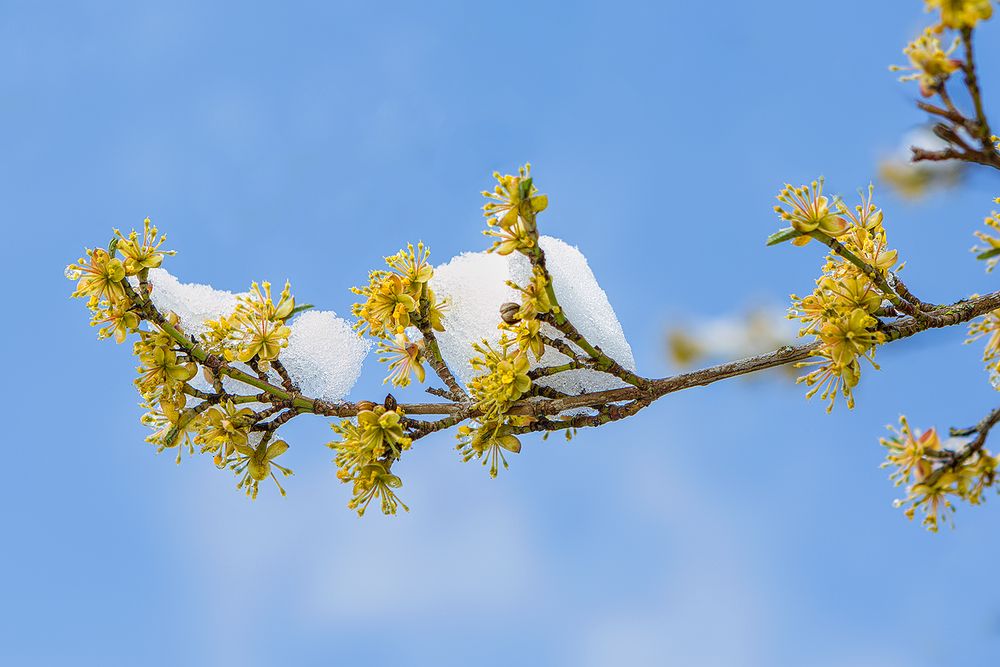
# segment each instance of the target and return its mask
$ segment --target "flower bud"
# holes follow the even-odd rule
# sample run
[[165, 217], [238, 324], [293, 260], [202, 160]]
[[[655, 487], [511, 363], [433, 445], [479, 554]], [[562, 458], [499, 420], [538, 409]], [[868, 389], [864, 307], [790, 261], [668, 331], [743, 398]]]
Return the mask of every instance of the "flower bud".
[[519, 304], [512, 302], [506, 302], [500, 306], [499, 310], [501, 319], [507, 324], [512, 325], [517, 323], [520, 319], [518, 314], [521, 308]]

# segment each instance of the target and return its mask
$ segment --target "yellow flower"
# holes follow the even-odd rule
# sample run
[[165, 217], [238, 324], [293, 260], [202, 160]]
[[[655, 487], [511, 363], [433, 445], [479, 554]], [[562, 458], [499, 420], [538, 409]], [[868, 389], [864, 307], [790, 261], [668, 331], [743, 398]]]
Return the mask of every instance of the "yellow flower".
[[857, 357], [864, 355], [872, 348], [884, 340], [884, 335], [874, 330], [877, 321], [861, 308], [857, 308], [848, 315], [825, 323], [820, 331], [819, 336], [829, 352], [831, 359], [839, 365], [844, 366], [848, 365]]
[[125, 300], [114, 302], [100, 302], [93, 312], [91, 326], [105, 325], [98, 330], [98, 338], [102, 339], [114, 336], [116, 343], [122, 343], [126, 338], [128, 334], [136, 331], [141, 322], [140, 316], [132, 308], [132, 304]]
[[993, 13], [992, 0], [925, 0], [927, 12], [938, 8], [941, 13], [941, 23], [937, 29], [948, 28], [954, 29], [973, 28], [980, 21], [989, 19]]
[[881, 305], [883, 296], [875, 287], [871, 280], [862, 274], [857, 273], [843, 277], [839, 280], [826, 276], [819, 281], [820, 288], [824, 290], [832, 296], [838, 311], [850, 313], [856, 309], [860, 309], [867, 313], [874, 313]]
[[487, 218], [490, 225], [497, 224], [506, 230], [516, 224], [520, 217], [529, 233], [535, 233], [535, 215], [547, 208], [548, 200], [546, 195], [538, 194], [530, 174], [532, 165], [526, 164], [519, 169], [518, 175], [501, 175], [495, 171], [493, 177], [497, 180], [497, 184], [492, 192], [483, 190], [482, 195], [490, 200], [483, 207], [484, 214]]
[[230, 338], [231, 347], [226, 358], [234, 358], [246, 364], [255, 358], [266, 367], [269, 362], [277, 359], [282, 349], [287, 346], [291, 328], [284, 325], [284, 320], [290, 316], [295, 307], [295, 302], [290, 293], [290, 286], [287, 281], [277, 304], [273, 303], [270, 283], [265, 281], [260, 284], [252, 283], [249, 295], [242, 297], [238, 303], [236, 310], [227, 323], [231, 325]]
[[884, 222], [884, 213], [873, 203], [874, 186], [870, 183], [866, 194], [860, 191], [861, 201], [851, 209], [843, 201], [839, 202], [839, 210], [857, 229], [862, 230], [871, 234], [881, 230]]
[[[1000, 260], [1000, 237], [991, 235], [985, 232], [976, 230], [973, 234], [986, 245], [982, 246], [974, 246], [971, 250], [977, 254], [976, 259], [987, 261], [987, 272], [991, 272]], [[1000, 213], [993, 211], [990, 216], [983, 219], [987, 227], [996, 232], [1000, 233]], [[1000, 197], [994, 201], [1000, 205]]]
[[353, 314], [361, 319], [355, 326], [361, 333], [367, 328], [371, 335], [384, 338], [404, 331], [411, 323], [410, 314], [417, 310], [417, 299], [411, 294], [409, 281], [393, 273], [378, 271], [373, 272], [369, 286], [362, 288], [353, 288], [354, 292], [368, 297], [366, 303], [353, 305]]
[[360, 469], [375, 459], [372, 451], [362, 440], [362, 431], [354, 421], [346, 419], [337, 424], [331, 424], [331, 428], [342, 440], [327, 443], [328, 447], [337, 451], [334, 461], [338, 468], [337, 477], [344, 482], [352, 480]]
[[923, 509], [925, 516], [922, 523], [930, 532], [937, 532], [942, 519], [946, 521], [950, 518], [946, 511], [954, 512], [955, 508], [947, 497], [955, 493], [954, 485], [958, 477], [953, 473], [947, 472], [942, 475], [931, 485], [919, 483], [912, 486], [909, 494], [905, 500], [895, 502], [898, 507], [908, 502], [909, 506], [903, 513], [910, 519], [914, 518], [915, 511], [919, 508]]
[[359, 516], [363, 516], [369, 504], [376, 498], [380, 499], [381, 510], [385, 514], [396, 514], [398, 505], [406, 511], [410, 509], [399, 499], [393, 490], [402, 487], [401, 479], [390, 472], [382, 464], [374, 463], [363, 467], [359, 473], [354, 479], [353, 496], [347, 507], [357, 511]]
[[447, 300], [438, 302], [433, 292], [428, 286], [425, 290], [427, 305], [427, 313], [426, 313], [428, 324], [436, 331], [442, 332], [446, 329], [443, 324], [444, 318], [444, 314], [448, 308]]
[[957, 484], [959, 494], [972, 505], [981, 504], [983, 491], [994, 484], [996, 477], [996, 471], [998, 464], [997, 458], [991, 455], [988, 450], [981, 449], [977, 454], [973, 463], [963, 465], [957, 472], [958, 479]]
[[[775, 212], [794, 229], [804, 235], [817, 230], [835, 238], [847, 232], [849, 223], [836, 212], [836, 207], [832, 207], [829, 199], [822, 194], [824, 180], [812, 181], [810, 186], [801, 186], [796, 188], [787, 183], [777, 197], [781, 205], [774, 207]], [[791, 241], [796, 245], [803, 245], [810, 240], [810, 236], [800, 236]]]
[[816, 332], [823, 322], [839, 315], [836, 297], [827, 290], [822, 288], [822, 281], [820, 286], [811, 294], [803, 298], [791, 294], [792, 305], [789, 309], [789, 318], [798, 320], [807, 325], [800, 329], [798, 335], [803, 336]]
[[911, 67], [907, 68], [896, 66], [889, 67], [893, 71], [901, 71], [912, 70], [913, 73], [900, 77], [900, 81], [908, 81], [915, 80], [919, 82], [921, 94], [926, 97], [930, 96], [961, 66], [961, 62], [950, 57], [957, 47], [960, 40], [956, 39], [947, 51], [943, 50], [940, 39], [935, 35], [933, 29], [927, 28], [923, 34], [905, 47], [903, 52], [910, 59]]
[[838, 394], [843, 396], [849, 409], [854, 407], [853, 388], [858, 384], [860, 377], [860, 367], [857, 358], [852, 358], [846, 365], [833, 358], [831, 350], [820, 348], [816, 354], [819, 360], [797, 363], [796, 368], [808, 367], [816, 364], [818, 368], [797, 379], [796, 383], [802, 383], [811, 388], [806, 394], [806, 399], [811, 398], [819, 392], [821, 400], [828, 400], [827, 413], [831, 412]]
[[829, 400], [827, 412], [831, 412], [838, 393], [844, 396], [849, 409], [854, 407], [853, 389], [860, 379], [859, 358], [865, 358], [877, 369], [874, 359], [874, 348], [885, 340], [884, 334], [876, 330], [877, 320], [860, 307], [845, 313], [835, 306], [831, 317], [825, 313], [811, 325], [822, 345], [815, 354], [818, 359], [796, 364], [797, 368], [816, 366], [818, 367], [796, 381], [812, 388], [806, 394], [807, 399], [822, 391], [821, 400]]
[[261, 362], [270, 362], [279, 356], [281, 349], [287, 346], [287, 341], [291, 329], [279, 322], [274, 322], [260, 318], [252, 319], [248, 318], [243, 324], [244, 326], [236, 357], [240, 361], [246, 363], [256, 357]]
[[271, 467], [279, 470], [285, 477], [294, 474], [291, 470], [276, 463], [273, 460], [288, 450], [288, 444], [281, 439], [268, 444], [265, 438], [255, 447], [245, 444], [236, 445], [237, 455], [237, 460], [233, 465], [234, 472], [243, 474], [236, 488], [245, 488], [247, 496], [255, 500], [259, 490], [259, 483], [271, 477], [282, 496], [286, 495], [285, 489], [281, 486]]
[[395, 255], [386, 258], [386, 263], [396, 271], [412, 285], [426, 285], [433, 276], [433, 268], [428, 260], [430, 251], [419, 241], [415, 251], [413, 244], [408, 244], [407, 249], [399, 252]]
[[150, 217], [144, 218], [144, 228], [141, 240], [134, 229], [126, 238], [117, 228], [114, 232], [118, 240], [117, 248], [125, 257], [124, 265], [128, 275], [134, 275], [145, 269], [156, 268], [161, 265], [165, 255], [174, 255], [174, 251], [162, 251], [158, 249], [166, 239], [165, 235], [160, 236], [157, 228], [151, 225]]
[[380, 342], [378, 346], [379, 351], [383, 356], [379, 358], [380, 362], [389, 363], [389, 375], [384, 382], [390, 382], [395, 386], [404, 387], [409, 385], [411, 374], [415, 376], [418, 382], [423, 383], [425, 379], [425, 370], [421, 362], [423, 346], [423, 341], [411, 342], [405, 334], [398, 334], [389, 342]]
[[483, 231], [484, 235], [495, 237], [496, 239], [487, 252], [495, 252], [500, 255], [505, 256], [517, 251], [527, 251], [535, 247], [537, 234], [531, 233], [523, 220], [519, 219], [507, 227], [501, 226], [499, 230], [489, 229]]
[[116, 302], [125, 299], [125, 289], [122, 283], [126, 275], [125, 268], [121, 260], [111, 256], [105, 249], [86, 249], [87, 258], [79, 258], [78, 263], [67, 266], [65, 274], [68, 279], [78, 281], [76, 290], [72, 293], [72, 297], [90, 297], [92, 305], [96, 305], [98, 300], [105, 299], [110, 302]]
[[231, 400], [227, 400], [222, 404], [211, 407], [199, 420], [199, 429], [195, 439], [195, 443], [202, 445], [202, 452], [218, 452], [217, 465], [223, 465], [236, 450], [236, 446], [248, 445], [249, 430], [255, 420], [253, 411], [248, 408], [237, 409]]
[[206, 351], [213, 354], [226, 356], [229, 361], [236, 357], [231, 348], [235, 340], [241, 336], [237, 333], [239, 326], [238, 318], [233, 314], [220, 316], [219, 320], [207, 320], [203, 323], [207, 329], [200, 337], [201, 344]]
[[969, 337], [965, 343], [970, 343], [986, 336], [987, 340], [982, 357], [988, 371], [991, 385], [996, 389], [1000, 391], [1000, 310], [994, 310], [981, 318], [970, 323], [969, 330]]
[[511, 427], [492, 422], [488, 422], [475, 429], [465, 425], [459, 427], [457, 436], [459, 440], [457, 448], [462, 455], [465, 462], [474, 459], [480, 459], [485, 467], [488, 463], [490, 477], [496, 478], [500, 463], [506, 470], [509, 466], [503, 452], [519, 453], [521, 449], [521, 444], [517, 437], [513, 435]]
[[516, 325], [507, 328], [514, 333], [516, 342], [521, 350], [526, 353], [531, 352], [535, 357], [536, 361], [541, 359], [544, 353], [545, 348], [545, 344], [541, 334], [541, 325], [538, 320], [533, 319], [529, 320], [520, 320]]
[[176, 463], [180, 463], [183, 450], [187, 448], [192, 455], [194, 450], [188, 433], [193, 410], [178, 412], [177, 406], [183, 407], [183, 394], [179, 394], [181, 401], [178, 405], [166, 400], [161, 400], [159, 404], [148, 402], [140, 404], [148, 410], [140, 419], [141, 423], [154, 431], [145, 440], [149, 443], [155, 445], [158, 453], [171, 448], [178, 447]]
[[170, 385], [182, 384], [193, 378], [197, 371], [197, 366], [194, 362], [178, 360], [177, 355], [172, 349], [161, 347], [156, 347], [148, 352], [139, 355], [141, 366], [137, 368], [139, 375], [135, 382], [144, 396], [154, 396], [159, 391], [172, 389]]
[[263, 281], [259, 284], [253, 281], [249, 294], [240, 298], [237, 312], [244, 311], [252, 312], [264, 319], [275, 321], [282, 321], [288, 318], [295, 308], [295, 301], [290, 292], [290, 284], [287, 280], [276, 305], [273, 301], [270, 282]]
[[803, 298], [792, 295], [792, 305], [789, 310], [789, 319], [799, 319], [805, 326], [799, 332], [799, 336], [818, 334], [826, 323], [834, 322], [858, 309], [870, 314], [875, 312], [881, 305], [883, 297], [868, 278], [859, 272], [855, 272], [839, 277], [825, 275], [817, 281], [817, 286], [813, 293]]
[[940, 440], [935, 429], [930, 429], [921, 433], [914, 433], [904, 415], [899, 420], [901, 427], [898, 431], [889, 427], [892, 434], [889, 438], [881, 438], [879, 442], [889, 450], [883, 467], [893, 466], [897, 469], [889, 476], [896, 486], [909, 483], [912, 479], [918, 482], [926, 478], [932, 469], [932, 463], [926, 456], [927, 451], [936, 452], [941, 450]]
[[387, 410], [381, 406], [377, 406], [372, 410], [365, 410], [358, 413], [357, 420], [362, 445], [369, 451], [372, 459], [380, 459], [386, 456], [398, 458], [402, 452], [410, 447], [411, 439], [406, 436], [401, 423], [402, 417], [397, 411]]
[[[884, 274], [895, 267], [898, 260], [898, 254], [896, 250], [888, 248], [883, 213], [873, 202], [873, 186], [869, 185], [867, 195], [862, 193], [861, 202], [852, 209], [842, 202], [837, 203], [841, 213], [849, 222], [849, 229], [839, 240], [853, 253], [866, 263]], [[833, 260], [841, 265], [836, 269], [839, 274], [857, 274], [860, 269], [844, 259], [837, 257]]]
[[534, 266], [531, 282], [522, 287], [511, 281], [507, 282], [508, 286], [520, 292], [522, 296], [521, 308], [516, 313], [515, 317], [519, 319], [535, 319], [538, 315], [556, 311], [557, 307], [554, 307], [548, 291], [549, 281], [541, 267]]

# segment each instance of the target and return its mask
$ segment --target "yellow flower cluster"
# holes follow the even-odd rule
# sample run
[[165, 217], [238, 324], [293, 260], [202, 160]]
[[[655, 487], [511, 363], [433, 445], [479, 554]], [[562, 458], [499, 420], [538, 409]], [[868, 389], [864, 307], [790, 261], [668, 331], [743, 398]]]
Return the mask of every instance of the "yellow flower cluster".
[[251, 499], [256, 499], [259, 491], [259, 483], [271, 477], [283, 497], [287, 494], [271, 468], [277, 469], [284, 476], [291, 476], [293, 471], [277, 463], [273, 460], [288, 450], [288, 444], [282, 440], [270, 441], [271, 432], [265, 432], [255, 445], [251, 443], [251, 428], [258, 420], [252, 409], [237, 407], [230, 398], [222, 403], [213, 405], [195, 419], [190, 427], [195, 434], [194, 443], [200, 445], [202, 453], [214, 453], [214, 464], [220, 468], [231, 468], [240, 479], [236, 487], [244, 490]]
[[327, 444], [337, 452], [334, 461], [338, 468], [337, 476], [344, 483], [353, 482], [353, 495], [347, 506], [362, 516], [373, 499], [379, 498], [383, 514], [395, 514], [399, 505], [408, 512], [408, 507], [399, 500], [394, 491], [402, 486], [400, 478], [391, 472], [391, 467], [410, 446], [412, 442], [403, 429], [401, 411], [369, 403], [364, 410], [360, 411], [355, 421], [347, 420], [330, 426], [341, 439]]
[[[387, 338], [404, 332], [420, 314], [420, 299], [426, 299], [433, 304], [435, 299], [427, 284], [433, 275], [433, 268], [427, 261], [429, 250], [420, 243], [415, 251], [411, 243], [406, 250], [385, 259], [391, 271], [377, 270], [370, 272], [368, 286], [351, 288], [351, 292], [365, 297], [365, 303], [355, 303], [351, 311], [359, 320], [354, 327], [362, 333], [366, 331], [377, 338]], [[441, 312], [428, 313], [436, 329], [441, 330]]]
[[932, 29], [928, 28], [918, 38], [908, 44], [903, 51], [910, 61], [911, 67], [891, 66], [890, 71], [912, 71], [912, 73], [900, 77], [900, 81], [918, 80], [922, 96], [928, 97], [934, 94], [953, 72], [960, 68], [961, 62], [951, 57], [960, 42], [957, 38], [947, 50], [943, 50], [941, 41]]
[[[970, 343], [982, 338], [987, 338], [982, 358], [988, 372], [991, 385], [996, 389], [1000, 391], [1000, 310], [995, 310], [981, 318], [970, 323], [969, 330], [969, 337], [965, 343]], [[975, 236], [986, 245], [974, 246], [971, 250], [976, 253], [977, 259], [987, 261], [987, 271], [992, 271], [1000, 260], [1000, 237], [996, 237], [982, 231], [975, 231]], [[994, 211], [984, 221], [986, 226], [1000, 233], [1000, 213]], [[1000, 198], [996, 198], [995, 203], [1000, 204]], [[991, 137], [995, 142], [998, 137]]]
[[408, 386], [412, 374], [420, 382], [424, 382], [425, 372], [421, 363], [425, 350], [424, 341], [411, 341], [406, 332], [407, 327], [415, 326], [424, 330], [444, 331], [443, 320], [447, 304], [437, 300], [429, 285], [434, 270], [429, 261], [429, 249], [421, 242], [415, 248], [412, 244], [385, 260], [390, 270], [374, 270], [369, 275], [369, 285], [352, 288], [352, 292], [365, 298], [365, 302], [353, 304], [352, 312], [358, 319], [355, 326], [360, 335], [366, 331], [379, 340], [380, 361], [388, 362], [390, 373], [386, 380], [396, 386]]
[[925, 0], [926, 11], [940, 10], [940, 24], [935, 28], [939, 31], [945, 28], [956, 29], [973, 28], [981, 21], [991, 18], [993, 11], [993, 0]]
[[100, 338], [114, 337], [117, 343], [123, 342], [127, 335], [138, 328], [140, 320], [133, 303], [127, 297], [127, 286], [126, 279], [161, 265], [165, 255], [173, 255], [174, 251], [160, 250], [166, 239], [147, 217], [144, 221], [142, 236], [133, 230], [127, 237], [118, 230], [114, 230], [114, 237], [107, 250], [100, 248], [85, 250], [86, 256], [66, 267], [65, 274], [68, 279], [76, 281], [77, 285], [71, 297], [87, 299], [87, 305], [92, 313], [91, 325], [101, 327], [97, 333]]
[[476, 403], [476, 407], [485, 419], [492, 421], [500, 420], [514, 403], [527, 393], [531, 387], [531, 380], [528, 375], [529, 361], [526, 353], [517, 346], [516, 340], [506, 335], [502, 335], [496, 349], [485, 340], [472, 346], [479, 355], [471, 360], [472, 367], [482, 373], [472, 379], [468, 387]]
[[912, 430], [905, 416], [900, 418], [900, 429], [889, 427], [891, 435], [879, 441], [888, 451], [883, 467], [894, 468], [890, 477], [896, 486], [906, 486], [906, 497], [895, 502], [896, 507], [905, 507], [905, 515], [912, 520], [918, 508], [924, 513], [923, 525], [936, 533], [941, 522], [949, 519], [947, 512], [954, 512], [953, 498], [961, 499], [975, 505], [983, 501], [982, 492], [994, 483], [998, 461], [988, 450], [980, 448], [965, 458], [958, 457], [953, 451], [944, 448], [935, 429], [920, 432]]
[[804, 245], [810, 241], [809, 233], [817, 231], [832, 237], [837, 237], [847, 232], [848, 223], [837, 211], [836, 202], [832, 202], [823, 193], [823, 178], [806, 186], [794, 187], [787, 183], [777, 197], [780, 204], [773, 208], [782, 220], [789, 223], [794, 231], [799, 233], [791, 240], [794, 245]]
[[294, 299], [291, 294], [290, 285], [287, 280], [276, 305], [273, 301], [270, 282], [264, 281], [259, 284], [255, 282], [251, 284], [250, 292], [245, 296], [241, 296], [233, 313], [216, 320], [206, 322], [209, 331], [202, 336], [202, 343], [206, 350], [222, 356], [228, 361], [237, 360], [244, 363], [256, 361], [261, 369], [266, 370], [272, 361], [277, 359], [282, 349], [287, 347], [290, 328], [284, 323], [296, 311]]
[[[154, 431], [146, 440], [161, 450], [178, 446], [178, 459], [182, 442], [191, 447], [185, 427], [195, 415], [193, 410], [185, 410], [187, 402], [186, 383], [197, 373], [197, 364], [176, 347], [175, 341], [161, 329], [141, 330], [142, 317], [141, 302], [145, 295], [136, 293], [132, 286], [139, 284], [137, 278], [144, 280], [148, 269], [160, 267], [165, 256], [175, 253], [160, 249], [166, 238], [146, 217], [141, 235], [133, 230], [126, 236], [116, 229], [108, 248], [86, 249], [86, 256], [66, 268], [66, 277], [77, 282], [72, 297], [87, 299], [87, 306], [92, 311], [91, 325], [99, 327], [98, 338], [113, 338], [120, 344], [132, 333], [137, 333], [139, 337], [132, 346], [139, 363], [134, 383], [142, 398], [142, 405], [147, 411], [141, 421]], [[167, 324], [179, 329], [180, 325], [175, 315], [169, 314]], [[129, 278], [137, 281], [130, 285]]]
[[988, 372], [991, 385], [1000, 392], [1000, 310], [994, 310], [983, 317], [970, 323], [968, 344], [983, 337], [987, 339], [982, 358]]
[[[134, 383], [142, 398], [142, 406], [148, 410], [140, 420], [155, 431], [145, 440], [157, 447], [158, 451], [178, 447], [177, 459], [178, 463], [185, 444], [190, 452], [194, 452], [188, 433], [196, 426], [192, 423], [198, 413], [193, 409], [187, 409], [188, 396], [186, 392], [187, 383], [197, 372], [197, 364], [183, 353], [176, 349], [175, 341], [167, 334], [159, 330], [138, 330], [139, 339], [133, 344], [133, 352], [140, 362]], [[180, 327], [175, 315], [171, 314], [169, 320], [173, 326]]]
[[[265, 431], [256, 444], [252, 444], [252, 429], [262, 417], [249, 408], [240, 406], [256, 398], [251, 396], [230, 396], [218, 403], [201, 402], [193, 408], [188, 419], [174, 420], [186, 438], [193, 434], [192, 442], [200, 447], [201, 453], [213, 454], [214, 464], [221, 469], [229, 468], [240, 478], [236, 488], [244, 489], [248, 497], [256, 500], [260, 483], [270, 477], [283, 497], [286, 493], [271, 468], [288, 477], [293, 471], [273, 461], [287, 450], [289, 445], [283, 440], [269, 441], [274, 432]], [[287, 283], [277, 304], [272, 301], [269, 284], [265, 282], [260, 286], [253, 284], [249, 295], [238, 303], [234, 313], [217, 321], [206, 323], [214, 326], [202, 338], [206, 348], [215, 343], [215, 349], [228, 361], [254, 362], [258, 369], [265, 369], [278, 358], [280, 351], [287, 344], [288, 328], [283, 322], [294, 311], [294, 301], [290, 295]], [[202, 368], [206, 379], [221, 390], [217, 377], [206, 368]]]
[[[269, 443], [271, 432], [264, 432], [256, 445], [250, 445], [251, 431], [261, 416], [239, 404], [253, 402], [256, 397], [225, 395], [216, 377], [203, 367], [207, 379], [220, 391], [212, 401], [189, 384], [200, 368], [187, 336], [176, 313], [157, 314], [148, 297], [147, 271], [160, 267], [165, 256], [175, 253], [160, 249], [165, 239], [146, 217], [141, 234], [133, 230], [127, 236], [116, 230], [108, 249], [86, 249], [86, 256], [66, 269], [66, 277], [77, 282], [73, 297], [85, 298], [92, 313], [91, 325], [99, 327], [98, 336], [123, 342], [130, 333], [138, 335], [132, 347], [139, 362], [134, 382], [146, 411], [140, 421], [153, 432], [145, 439], [160, 451], [177, 447], [177, 462], [185, 448], [192, 454], [197, 444], [202, 453], [212, 453], [217, 467], [232, 469], [240, 478], [238, 486], [255, 499], [259, 482], [270, 476], [278, 484], [272, 468], [288, 476], [292, 472], [272, 460], [287, 450], [288, 444], [280, 440]], [[289, 331], [284, 322], [296, 309], [287, 283], [277, 303], [273, 302], [268, 282], [253, 284], [250, 293], [240, 299], [233, 313], [209, 323], [209, 333], [202, 336], [203, 349], [231, 361], [253, 362], [266, 369], [286, 344]], [[141, 328], [144, 320], [150, 327]]]
[[175, 348], [175, 341], [168, 335], [160, 331], [139, 331], [139, 339], [133, 344], [133, 351], [141, 363], [137, 370], [139, 376], [134, 382], [144, 399], [153, 402], [173, 402], [175, 409], [182, 407], [184, 392], [184, 384], [193, 378], [197, 371], [197, 364], [183, 353], [178, 353]]
[[[506, 470], [507, 462], [503, 452], [520, 453], [520, 441], [512, 433], [513, 427], [524, 425], [530, 418], [507, 414], [511, 406], [527, 394], [531, 388], [532, 383], [528, 373], [530, 364], [527, 356], [530, 343], [523, 343], [516, 338], [503, 333], [496, 349], [486, 341], [472, 346], [479, 355], [471, 360], [473, 368], [482, 372], [469, 383], [469, 389], [480, 415], [475, 426], [463, 426], [458, 429], [457, 437], [459, 441], [457, 448], [461, 453], [464, 461], [476, 459], [490, 465], [490, 476], [495, 478], [500, 463]], [[529, 320], [536, 327], [539, 323], [535, 320]]]
[[[973, 234], [986, 245], [982, 246], [975, 246], [971, 249], [976, 255], [976, 259], [987, 261], [987, 272], [992, 271], [1000, 260], [1000, 236], [995, 236], [983, 231], [977, 231]], [[1000, 213], [993, 211], [990, 216], [986, 217], [984, 220], [985, 225], [995, 232], [1000, 233]], [[994, 199], [994, 202], [1000, 204], [1000, 198]]]
[[497, 183], [494, 190], [481, 193], [489, 200], [482, 207], [489, 227], [483, 234], [497, 238], [489, 250], [504, 256], [518, 251], [532, 259], [532, 277], [525, 286], [508, 281], [507, 285], [520, 294], [521, 302], [502, 305], [500, 329], [504, 331], [496, 349], [485, 340], [472, 346], [478, 355], [471, 360], [472, 367], [480, 373], [468, 385], [480, 416], [472, 426], [463, 425], [458, 430], [458, 449], [465, 461], [476, 459], [489, 466], [490, 477], [495, 477], [501, 464], [506, 469], [508, 465], [504, 452], [519, 453], [522, 446], [512, 430], [527, 423], [531, 419], [507, 414], [509, 408], [531, 390], [529, 353], [539, 360], [544, 353], [545, 345], [539, 316], [559, 312], [550, 280], [539, 259], [537, 215], [548, 207], [548, 196], [538, 193], [531, 176], [531, 164], [525, 164], [516, 175], [493, 173]]
[[[850, 261], [835, 253], [829, 254], [823, 267], [823, 274], [816, 282], [816, 287], [810, 295], [803, 297], [793, 295], [789, 318], [801, 321], [800, 336], [814, 336], [820, 345], [815, 354], [818, 359], [800, 363], [797, 367], [817, 367], [797, 380], [810, 388], [806, 395], [809, 399], [818, 393], [829, 402], [827, 412], [831, 411], [838, 394], [843, 396], [849, 408], [854, 406], [853, 389], [860, 380], [860, 359], [866, 359], [877, 369], [874, 359], [875, 348], [886, 340], [876, 316], [885, 296], [859, 263], [884, 279], [897, 260], [897, 252], [887, 248], [882, 212], [872, 203], [873, 189], [852, 209], [839, 200], [831, 206], [818, 187], [790, 189], [797, 199], [791, 199], [787, 187], [779, 196], [779, 201], [795, 201], [796, 211], [814, 211], [811, 220], [805, 222], [803, 213], [783, 215], [783, 219], [792, 222], [794, 231], [821, 231], [831, 237], [830, 231], [835, 231], [840, 248], [857, 261]], [[790, 237], [793, 243], [808, 236]]]
[[231, 457], [235, 455], [238, 447], [249, 445], [250, 428], [256, 422], [253, 410], [246, 408], [238, 408], [230, 398], [221, 404], [213, 406], [206, 411], [200, 419], [194, 442], [200, 445], [203, 452], [210, 452], [215, 455], [214, 461], [217, 466], [224, 467]]
[[537, 246], [537, 234], [536, 215], [547, 208], [548, 200], [546, 195], [538, 193], [530, 174], [531, 165], [527, 164], [520, 168], [518, 175], [504, 175], [494, 172], [493, 177], [498, 181], [493, 191], [482, 191], [483, 196], [490, 200], [482, 207], [489, 228], [483, 233], [496, 239], [490, 249], [504, 256], [516, 251], [528, 254]]

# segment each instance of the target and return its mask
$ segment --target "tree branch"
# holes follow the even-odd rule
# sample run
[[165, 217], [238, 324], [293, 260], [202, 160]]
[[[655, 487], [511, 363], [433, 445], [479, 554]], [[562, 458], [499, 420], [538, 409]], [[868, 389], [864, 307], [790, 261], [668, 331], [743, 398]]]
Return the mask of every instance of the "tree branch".
[[960, 449], [955, 451], [941, 451], [931, 458], [943, 459], [946, 463], [941, 467], [935, 469], [920, 483], [931, 487], [948, 471], [957, 470], [964, 462], [982, 449], [992, 428], [1000, 421], [1000, 408], [995, 408], [975, 426], [965, 429], [950, 429], [950, 435], [960, 437], [976, 434], [975, 438]]
[[[818, 342], [797, 346], [784, 346], [771, 352], [669, 377], [651, 380], [647, 388], [629, 387], [545, 400], [526, 400], [515, 403], [508, 414], [540, 417], [553, 416], [567, 410], [586, 407], [598, 407], [611, 403], [643, 400], [651, 402], [668, 394], [808, 359], [818, 347]], [[946, 327], [966, 322], [1000, 308], [1000, 291], [937, 308], [930, 313], [931, 318], [921, 319], [910, 317], [886, 325], [883, 330], [888, 343], [915, 335], [929, 329]], [[443, 403], [399, 404], [407, 414], [460, 416], [464, 419], [479, 416], [472, 403]], [[353, 416], [357, 411], [353, 403], [331, 404], [316, 400], [316, 413], [332, 416]]]

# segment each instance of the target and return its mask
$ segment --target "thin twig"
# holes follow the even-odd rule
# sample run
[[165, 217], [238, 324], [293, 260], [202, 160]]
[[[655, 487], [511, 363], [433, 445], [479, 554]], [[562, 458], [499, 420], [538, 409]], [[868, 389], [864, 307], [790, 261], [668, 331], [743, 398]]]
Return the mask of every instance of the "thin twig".
[[419, 303], [419, 318], [415, 323], [422, 335], [424, 340], [423, 357], [431, 366], [440, 379], [444, 382], [448, 389], [448, 398], [457, 401], [465, 400], [467, 396], [465, 391], [455, 378], [444, 359], [439, 347], [434, 330], [430, 322], [429, 315], [430, 303], [427, 297], [422, 296]]

